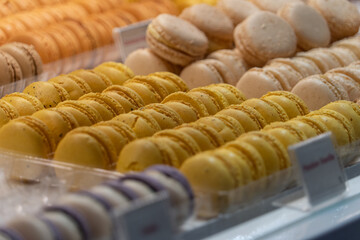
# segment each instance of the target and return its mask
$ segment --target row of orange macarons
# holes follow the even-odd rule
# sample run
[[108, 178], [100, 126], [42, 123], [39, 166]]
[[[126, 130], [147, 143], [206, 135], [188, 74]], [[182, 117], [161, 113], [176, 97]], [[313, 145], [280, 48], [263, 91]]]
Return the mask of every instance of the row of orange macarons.
[[[97, 0], [91, 1], [80, 1], [70, 2], [57, 6], [38, 9], [31, 11], [13, 15], [3, 19], [0, 24], [0, 42], [15, 41], [21, 42], [33, 45], [40, 55], [44, 63], [50, 62], [75, 55], [82, 52], [91, 51], [99, 47], [112, 43], [112, 29], [116, 27], [120, 27], [143, 20], [151, 18], [163, 12], [173, 13], [177, 13], [177, 8], [171, 1], [163, 0], [146, 0], [134, 3], [115, 3], [118, 1], [104, 0], [101, 5]], [[96, 6], [108, 6], [98, 9], [92, 9]], [[87, 7], [89, 3], [94, 3], [94, 6]]]

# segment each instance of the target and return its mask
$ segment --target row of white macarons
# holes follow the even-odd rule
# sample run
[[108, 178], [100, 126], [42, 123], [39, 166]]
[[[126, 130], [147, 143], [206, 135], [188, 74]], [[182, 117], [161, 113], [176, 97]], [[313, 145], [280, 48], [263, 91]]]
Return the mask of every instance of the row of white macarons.
[[193, 192], [187, 180], [177, 169], [163, 165], [157, 165], [149, 168], [141, 173], [131, 173], [123, 176], [118, 179], [105, 182], [90, 189], [67, 194], [63, 196], [54, 204], [43, 208], [39, 214], [35, 215], [23, 215], [17, 216], [0, 228], [0, 240], [84, 240], [113, 239], [114, 233], [117, 226], [114, 217], [114, 211], [118, 212], [130, 206], [134, 201], [145, 198], [160, 192], [167, 192], [170, 201], [172, 221], [175, 229], [179, 227], [193, 214], [194, 208], [194, 197]]

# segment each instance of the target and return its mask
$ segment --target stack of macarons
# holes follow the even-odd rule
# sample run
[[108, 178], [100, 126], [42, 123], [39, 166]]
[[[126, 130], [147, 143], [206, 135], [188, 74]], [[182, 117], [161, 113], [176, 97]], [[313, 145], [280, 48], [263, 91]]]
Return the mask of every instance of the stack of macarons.
[[41, 59], [38, 53], [33, 46], [26, 44], [14, 42], [0, 46], [0, 67], [2, 75], [1, 74], [0, 85], [10, 84], [20, 80], [36, 76], [43, 72], [43, 67]]
[[[334, 1], [330, 3], [330, 9], [340, 8], [338, 12], [332, 11], [324, 12], [325, 4], [323, 0], [313, 1], [308, 5], [299, 0], [287, 2], [282, 0], [273, 1], [257, 1], [251, 2], [243, 0], [221, 0], [216, 7], [205, 4], [198, 4], [184, 9], [179, 17], [163, 14], [159, 15], [149, 26], [147, 32], [147, 41], [150, 49], [140, 49], [130, 54], [125, 64], [145, 75], [152, 71], [165, 70], [177, 73], [181, 71], [181, 76], [191, 88], [203, 86], [210, 84], [224, 82], [234, 85], [250, 66], [264, 66], [270, 59], [282, 57], [290, 57], [300, 50], [307, 50], [318, 47], [327, 47], [331, 41], [354, 35], [360, 26], [360, 15], [355, 5], [345, 0], [340, 0], [341, 4]], [[235, 42], [236, 50], [223, 51], [213, 56], [209, 55], [210, 60], [201, 60], [207, 55], [217, 50], [230, 49], [234, 47]], [[341, 31], [338, 24], [334, 23], [333, 19], [338, 19], [343, 24], [347, 24], [347, 28]], [[139, 67], [140, 62], [152, 62], [144, 69]], [[274, 9], [266, 7], [268, 5], [276, 5]], [[276, 7], [277, 14], [272, 13]]]
[[[78, 70], [65, 75], [61, 75], [53, 78], [45, 82], [41, 81], [32, 83], [24, 89], [23, 93], [16, 92], [6, 95], [0, 99], [2, 112], [2, 116], [0, 118], [0, 127], [12, 119], [14, 119], [20, 116], [27, 116], [41, 110], [57, 106], [58, 104], [67, 100], [76, 100], [86, 94], [93, 93], [99, 93], [106, 89], [108, 93], [103, 95], [110, 95], [123, 106], [126, 102], [121, 97], [117, 97], [117, 94], [111, 93], [113, 88], [116, 88], [116, 84], [121, 84], [134, 76], [131, 70], [121, 63], [110, 62], [106, 62], [91, 70]], [[22, 64], [26, 66], [24, 58]], [[127, 105], [125, 111], [129, 111], [128, 106]], [[8, 51], [15, 50], [10, 48], [11, 49]]]
[[327, 104], [339, 100], [349, 100], [355, 102], [359, 100], [360, 96], [360, 61], [353, 63], [346, 67], [339, 68], [335, 68], [329, 71], [324, 74], [319, 74], [307, 77], [296, 84], [292, 90], [292, 92], [296, 94], [304, 100], [308, 105], [311, 110], [317, 110]]
[[[264, 68], [252, 68], [245, 73], [240, 79], [236, 85], [248, 98], [254, 97], [258, 97], [270, 91], [276, 91], [280, 90], [291, 91], [298, 83], [300, 84], [304, 78], [314, 75], [323, 73], [323, 74], [335, 68], [344, 67], [359, 60], [360, 38], [356, 37], [353, 37], [336, 42], [329, 48], [316, 48], [306, 52], [298, 52], [294, 58], [278, 58], [271, 60]], [[313, 108], [309, 105], [312, 110]]]
[[[14, 106], [18, 106], [18, 115], [22, 114], [20, 118], [11, 115], [6, 119], [13, 119], [0, 128], [0, 135], [2, 136], [0, 142], [0, 147], [9, 151], [16, 151], [28, 155], [44, 158], [51, 158], [55, 150], [56, 146], [67, 133], [74, 129], [74, 133], [85, 132], [84, 128], [76, 129], [79, 127], [90, 126], [100, 122], [109, 120], [117, 116], [118, 120], [112, 120], [120, 122], [124, 117], [127, 124], [108, 124], [112, 129], [98, 127], [107, 134], [110, 134], [112, 138], [116, 143], [122, 137], [128, 141], [132, 140], [136, 132], [141, 136], [145, 131], [147, 116], [144, 121], [137, 113], [123, 114], [152, 103], [157, 103], [161, 101], [168, 95], [175, 92], [188, 90], [185, 84], [178, 76], [171, 73], [155, 73], [151, 76], [137, 76], [125, 82], [123, 86], [116, 85], [108, 87], [101, 93], [88, 93], [82, 96], [77, 100], [71, 100], [61, 101], [55, 108], [48, 106], [44, 107], [50, 107], [40, 111], [35, 111], [43, 109], [43, 102], [28, 94], [14, 94], [4, 97], [4, 100]], [[96, 87], [103, 86], [97, 83], [97, 79], [94, 71], [80, 70], [79, 77], [86, 75], [92, 75], [88, 78]], [[44, 98], [49, 95], [50, 89], [39, 91], [35, 89], [34, 92], [38, 94], [43, 94]], [[164, 115], [156, 116], [153, 118], [159, 118], [159, 121], [169, 113], [176, 115], [177, 114], [166, 109]], [[102, 137], [98, 137], [94, 131], [89, 131], [88, 135], [96, 138], [101, 142]], [[111, 147], [113, 143], [106, 137], [107, 144], [106, 148]], [[62, 88], [57, 84], [53, 82], [52, 86], [49, 82], [50, 87]], [[151, 114], [146, 112], [146, 116], [148, 115], [152, 119]], [[32, 99], [36, 99], [37, 102], [30, 102]], [[109, 162], [107, 166], [111, 166], [111, 162]], [[117, 153], [111, 152], [112, 156]], [[39, 105], [39, 109], [34, 108]], [[161, 113], [163, 108], [159, 108]], [[40, 85], [45, 87], [48, 85]], [[110, 167], [102, 167], [109, 169]], [[24, 116], [31, 114], [31, 116]], [[69, 94], [64, 90], [67, 95]]]
[[145, 0], [134, 3], [125, 3], [122, 1], [117, 1], [107, 0], [100, 2], [96, 0], [84, 1], [78, 0], [32, 10], [9, 16], [1, 20], [0, 27], [0, 43], [16, 41], [33, 45], [40, 55], [43, 62], [47, 63], [62, 59], [68, 59], [62, 63], [65, 65], [77, 64], [81, 67], [90, 67], [94, 65], [94, 61], [99, 62], [106, 57], [109, 52], [101, 50], [86, 54], [82, 57], [69, 58], [84, 52], [90, 52], [102, 47], [113, 43], [112, 33], [112, 29], [154, 17], [163, 12], [177, 14], [177, 7], [170, 0]]
[[283, 91], [284, 92], [273, 92], [264, 96], [259, 99], [254, 98], [245, 101], [239, 105], [232, 105], [217, 113], [213, 116], [205, 117], [189, 124], [184, 124], [172, 130], [167, 130], [156, 133], [153, 137], [137, 140], [125, 146], [121, 152], [117, 164], [117, 171], [123, 172], [132, 171], [140, 171], [154, 164], [166, 164], [176, 167], [180, 167], [186, 159], [198, 153], [220, 147], [226, 143], [234, 140], [241, 135], [247, 132], [256, 131], [260, 130], [268, 124], [275, 122], [284, 122], [294, 117], [306, 115], [308, 110], [304, 102], [298, 97], [291, 93]]
[[141, 173], [124, 175], [118, 179], [108, 181], [89, 189], [66, 194], [56, 202], [49, 206], [43, 207], [39, 213], [35, 215], [16, 216], [0, 228], [0, 239], [6, 239], [29, 240], [34, 239], [39, 240], [64, 239], [68, 240], [91, 239], [115, 239], [117, 228], [114, 215], [119, 214], [122, 210], [126, 209], [140, 201], [146, 201], [149, 197], [153, 197], [162, 192], [166, 192], [169, 196], [171, 211], [171, 219], [174, 229], [179, 229], [182, 225], [194, 212], [194, 197], [192, 189], [185, 177], [177, 170], [168, 166], [158, 165], [147, 169]]
[[1, 2], [0, 7], [0, 18], [2, 18], [19, 12], [32, 10], [39, 7], [62, 3], [67, 2], [64, 0], [41, 0], [37, 1], [29, 0], [13, 0], [11, 1], [5, 1]]
[[[320, 110], [312, 112], [305, 116], [300, 116], [285, 122], [276, 122], [266, 126], [263, 130], [250, 132], [242, 135], [234, 141], [228, 143], [217, 149], [198, 154], [186, 160], [182, 165], [180, 169], [182, 173], [186, 176], [194, 189], [196, 195], [204, 194], [211, 197], [207, 198], [212, 204], [212, 209], [199, 206], [199, 216], [207, 218], [215, 216], [229, 207], [229, 202], [224, 199], [220, 200], [216, 192], [224, 192], [242, 188], [250, 183], [272, 175], [277, 172], [287, 169], [292, 165], [287, 150], [288, 146], [295, 144], [328, 131], [331, 131], [338, 145], [344, 145], [360, 139], [359, 131], [360, 115], [360, 106], [349, 101], [337, 101], [327, 105]], [[259, 188], [254, 186], [252, 189], [259, 189], [259, 192], [251, 192], [254, 197], [272, 184], [268, 183]], [[242, 195], [239, 200], [240, 202], [245, 200], [246, 196]], [[277, 181], [286, 181], [286, 179], [277, 179]], [[258, 183], [263, 185], [263, 181]]]
[[[179, 91], [168, 96], [161, 103], [147, 105], [138, 110], [132, 111], [126, 114], [121, 114], [109, 121], [102, 122], [90, 127], [84, 127], [76, 129], [68, 133], [60, 142], [54, 154], [54, 160], [62, 162], [77, 164], [92, 167], [114, 170], [116, 166], [119, 155], [128, 144], [137, 139], [148, 137], [167, 129], [171, 129], [181, 125], [190, 123], [207, 116], [212, 115], [233, 104], [239, 104], [245, 100], [242, 94], [235, 87], [223, 84], [218, 84], [202, 88], [194, 89], [186, 93]], [[232, 124], [240, 128], [233, 131], [240, 134], [242, 127], [234, 120], [225, 121], [225, 123], [218, 122], [220, 128], [227, 128], [225, 127]], [[143, 154], [142, 150], [133, 153]], [[224, 134], [231, 134], [226, 129]], [[205, 132], [209, 129], [205, 128]]]

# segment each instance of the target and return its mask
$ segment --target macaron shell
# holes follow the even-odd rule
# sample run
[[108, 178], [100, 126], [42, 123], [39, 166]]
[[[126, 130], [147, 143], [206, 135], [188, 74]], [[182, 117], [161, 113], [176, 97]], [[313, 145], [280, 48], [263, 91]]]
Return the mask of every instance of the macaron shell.
[[347, 92], [351, 101], [355, 101], [356, 99], [360, 98], [360, 84], [347, 75], [339, 73], [334, 73], [330, 72], [325, 74], [327, 78], [332, 79], [337, 82], [341, 84]]
[[163, 79], [176, 85], [177, 86], [179, 91], [187, 92], [189, 89], [184, 80], [177, 75], [173, 73], [169, 72], [157, 72], [149, 74], [149, 76], [155, 76]]
[[9, 221], [6, 225], [8, 228], [13, 229], [21, 235], [24, 239], [28, 236], [30, 235], [34, 237], [36, 239], [53, 239], [53, 235], [51, 231], [44, 222], [39, 219], [35, 217], [29, 216], [19, 216]]
[[131, 69], [120, 63], [110, 62], [105, 62], [105, 63], [98, 65], [96, 68], [92, 69], [96, 72], [99, 72], [105, 75], [111, 80], [112, 84], [121, 85], [127, 80], [135, 76]]
[[21, 70], [23, 78], [27, 78], [33, 76], [35, 76], [42, 73], [43, 69], [41, 58], [35, 49], [32, 45], [30, 45], [19, 43], [12, 43], [10, 44], [2, 45], [1, 50], [6, 52], [9, 54], [19, 63]]
[[276, 12], [288, 2], [297, 2], [300, 0], [274, 0], [250, 0], [250, 2], [251, 2], [261, 9], [264, 10], [276, 13]]
[[328, 131], [329, 131], [325, 124], [320, 121], [314, 119], [306, 116], [302, 116], [290, 120], [287, 123], [294, 126], [304, 132], [308, 139], [319, 135]]
[[286, 112], [290, 120], [291, 119], [295, 117], [305, 115], [309, 113], [309, 111], [304, 101], [294, 94], [293, 94], [289, 92], [282, 91], [284, 92], [271, 92], [263, 96], [262, 98], [272, 101], [280, 105]]
[[16, 118], [19, 117], [19, 114], [17, 110], [14, 106], [7, 102], [3, 100], [0, 100], [0, 128], [11, 120]]
[[73, 115], [77, 121], [80, 127], [81, 126], [89, 126], [99, 122], [103, 120], [100, 114], [96, 109], [91, 106], [82, 103], [78, 101], [71, 100], [60, 103], [57, 107], [63, 109]]
[[120, 115], [114, 118], [113, 120], [119, 121], [124, 123], [131, 127], [136, 134], [138, 138], [142, 138], [151, 136], [157, 132], [161, 130], [161, 128], [155, 119], [149, 113], [142, 111], [136, 110], [138, 111], [132, 111], [131, 113], [123, 114]]
[[177, 101], [171, 101], [163, 104], [169, 107], [179, 114], [184, 123], [189, 123], [193, 122], [197, 120], [201, 117], [196, 109], [190, 104], [185, 102]]
[[216, 116], [221, 116], [221, 115], [233, 117], [235, 119], [239, 122], [246, 132], [255, 131], [261, 130], [267, 123], [264, 117], [256, 110], [252, 107], [245, 105], [233, 105], [216, 114]]
[[90, 87], [85, 81], [80, 78], [74, 76], [66, 75], [61, 75], [56, 77], [55, 77], [48, 80], [49, 82], [53, 82], [58, 84], [66, 90], [70, 97], [70, 100], [76, 100], [78, 99], [85, 94], [91, 92], [91, 88]]
[[278, 15], [286, 20], [293, 28], [297, 37], [298, 41], [298, 46], [304, 50], [308, 50], [317, 47], [325, 47], [329, 45], [331, 37], [329, 28], [327, 23], [324, 17], [318, 12], [313, 8], [300, 1], [293, 1], [283, 5], [278, 11]]
[[13, 93], [3, 97], [2, 100], [3, 100], [11, 104], [17, 111], [20, 117], [21, 116], [25, 116], [30, 115], [37, 111], [44, 109], [44, 108], [41, 102], [36, 98], [30, 95], [22, 93]]
[[150, 84], [144, 82], [128, 80], [128, 81], [124, 83], [124, 86], [130, 88], [138, 94], [141, 98], [145, 105], [153, 103], [158, 103], [162, 101], [162, 98]]
[[54, 160], [67, 163], [78, 164], [83, 166], [97, 168], [106, 169], [110, 170], [114, 168], [116, 161], [116, 151], [109, 137], [108, 137], [100, 131], [93, 128], [87, 127], [82, 127], [72, 131], [65, 136], [60, 142], [55, 152], [54, 156]]
[[259, 8], [251, 2], [239, 0], [220, 0], [222, 1], [218, 1], [217, 6], [220, 10], [224, 12], [232, 21], [234, 25], [235, 27], [249, 16], [255, 12], [259, 11]]
[[333, 41], [354, 35], [358, 30], [360, 23], [360, 15], [356, 6], [356, 5], [348, 1], [342, 0], [339, 1], [335, 0], [330, 1], [318, 0], [311, 0], [307, 2], [307, 3], [321, 13], [324, 17], [328, 23], [330, 29], [332, 40]]
[[322, 110], [315, 111], [309, 114], [308, 116], [324, 123], [328, 129], [332, 132], [335, 138], [338, 145], [341, 146], [348, 144], [352, 142], [356, 139], [355, 132], [355, 131], [349, 120], [346, 117], [339, 113], [335, 111], [326, 109], [320, 109]]
[[73, 75], [78, 77], [82, 79], [89, 85], [93, 92], [101, 92], [112, 84], [112, 83], [106, 76], [104, 77], [98, 73], [95, 72], [90, 70], [86, 70], [80, 69], [82, 70], [77, 70], [70, 73], [70, 75]]
[[244, 105], [252, 107], [260, 113], [264, 118], [268, 124], [273, 122], [280, 121], [285, 121], [289, 120], [288, 116], [283, 108], [278, 104], [274, 102], [271, 102], [267, 100], [263, 99], [258, 99], [254, 98], [246, 101], [242, 104]]
[[[140, 95], [135, 91], [131, 88], [123, 86], [114, 85], [109, 87], [102, 92], [102, 94], [114, 93], [115, 94], [110, 94], [110, 96], [117, 100], [122, 106], [124, 108], [125, 112], [129, 112], [133, 110], [137, 109], [145, 105], [145, 104]], [[117, 97], [115, 96], [118, 95]]]
[[56, 144], [70, 131], [75, 128], [79, 126], [75, 118], [70, 114], [60, 109], [52, 108], [54, 109], [47, 109], [41, 110], [33, 114], [32, 117], [39, 119], [44, 123], [46, 124], [50, 131], [51, 132]]
[[350, 122], [352, 125], [356, 135], [356, 140], [360, 139], [360, 106], [355, 103], [348, 101], [337, 101], [329, 104], [323, 107], [322, 109], [328, 109], [333, 110], [341, 114], [347, 118]]
[[19, 63], [9, 54], [4, 51], [0, 51], [0, 69], [3, 74], [1, 82], [1, 85], [8, 84], [19, 80], [23, 77]]
[[56, 83], [50, 82], [46, 82], [38, 81], [40, 82], [35, 82], [27, 86], [22, 92], [32, 96], [33, 96], [39, 99], [45, 108], [49, 108], [54, 107], [61, 102], [65, 101], [70, 99], [70, 96], [66, 90], [60, 85]]
[[261, 68], [252, 68], [243, 75], [236, 85], [239, 90], [245, 94], [246, 98], [258, 98], [270, 91], [275, 91], [284, 90], [280, 83], [270, 72], [265, 70]]
[[236, 87], [229, 84], [219, 83], [221, 84], [214, 84], [207, 86], [207, 88], [214, 89], [222, 93], [227, 100], [229, 104], [230, 105], [235, 104], [239, 104], [246, 100], [246, 98], [244, 94], [238, 89]]
[[144, 48], [146, 49], [139, 49], [134, 51], [127, 57], [125, 61], [125, 65], [132, 69], [136, 75], [147, 75], [155, 72], [159, 72], [163, 71], [179, 73], [180, 72], [178, 67], [177, 67], [173, 64], [163, 59], [158, 56], [150, 49], [148, 48]]
[[167, 129], [171, 129], [184, 123], [182, 119], [179, 114], [170, 107], [169, 107], [164, 104], [152, 104], [145, 106], [142, 110], [151, 114], [151, 115], [157, 122], [158, 123], [162, 130]]

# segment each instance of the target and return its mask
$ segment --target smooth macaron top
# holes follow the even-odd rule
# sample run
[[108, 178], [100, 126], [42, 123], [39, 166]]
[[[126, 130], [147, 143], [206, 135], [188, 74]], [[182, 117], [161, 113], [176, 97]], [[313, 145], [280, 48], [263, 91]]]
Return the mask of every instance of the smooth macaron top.
[[288, 57], [293, 55], [296, 50], [297, 39], [294, 31], [288, 23], [273, 13], [260, 11], [253, 14], [235, 28], [234, 35], [235, 42], [237, 47], [247, 61], [254, 66], [259, 66], [264, 64], [269, 60], [278, 57]]
[[257, 6], [250, 2], [245, 0], [221, 0], [217, 2], [217, 7], [227, 15], [232, 21], [234, 25], [235, 26], [240, 23], [253, 13], [259, 11], [259, 9]]

